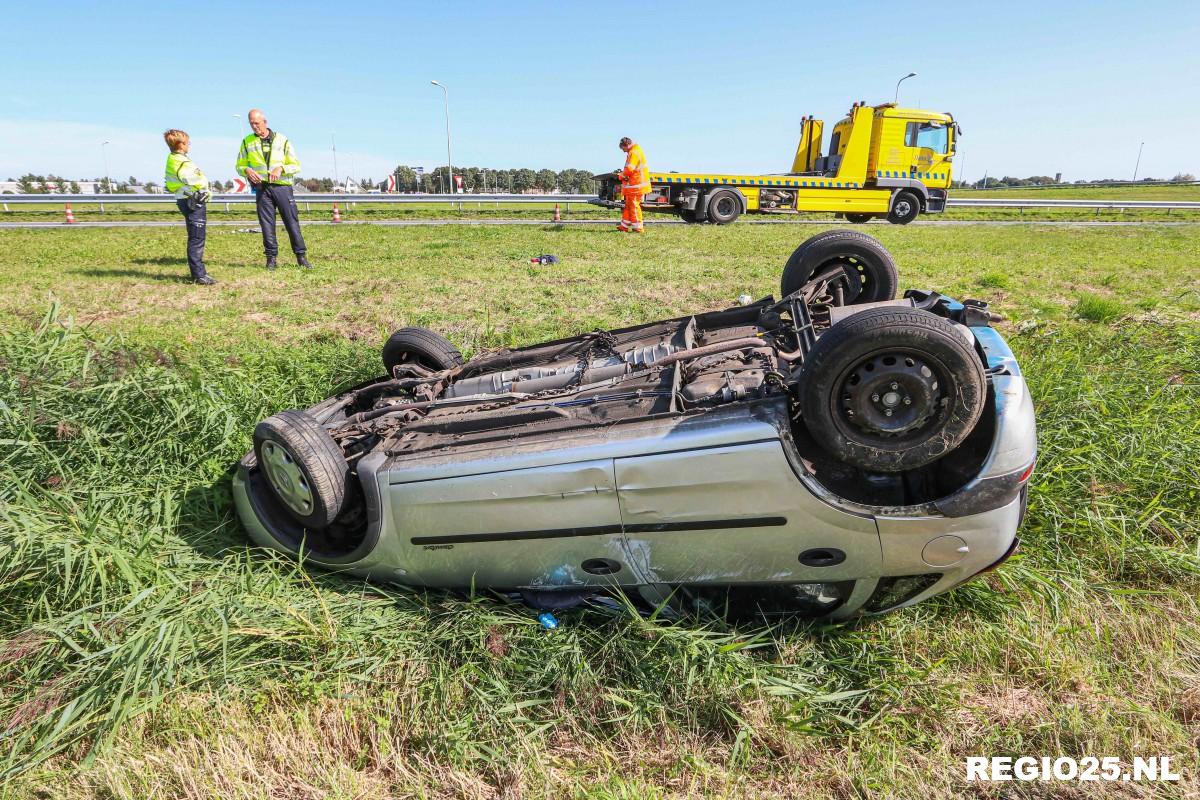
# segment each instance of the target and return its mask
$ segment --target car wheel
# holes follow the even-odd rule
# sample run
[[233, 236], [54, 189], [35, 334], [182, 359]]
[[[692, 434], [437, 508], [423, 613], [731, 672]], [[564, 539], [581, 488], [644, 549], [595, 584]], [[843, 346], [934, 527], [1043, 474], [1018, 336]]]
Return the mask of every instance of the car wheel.
[[887, 216], [888, 221], [893, 224], [904, 225], [909, 223], [916, 219], [920, 212], [920, 201], [916, 195], [907, 191], [901, 191], [897, 195]]
[[785, 264], [781, 282], [781, 295], [786, 296], [799, 289], [811, 279], [833, 267], [841, 267], [843, 274], [839, 282], [843, 290], [843, 301], [847, 304], [894, 300], [898, 282], [898, 275], [894, 261], [886, 249], [875, 239], [863, 233], [849, 230], [831, 230], [813, 236], [798, 247]]
[[716, 224], [726, 224], [734, 222], [741, 213], [741, 202], [734, 190], [718, 190], [710, 196], [707, 211], [707, 219]]
[[419, 327], [411, 327], [398, 330], [391, 335], [383, 347], [382, 354], [383, 364], [388, 375], [393, 377], [395, 367], [407, 363], [415, 363], [430, 370], [439, 371], [451, 368], [465, 363], [461, 354], [449, 340], [434, 331]]
[[292, 517], [307, 528], [325, 529], [346, 510], [348, 503], [351, 473], [340, 447], [312, 416], [302, 411], [288, 409], [258, 423], [254, 432], [254, 449], [257, 462], [265, 473], [267, 485]]
[[809, 433], [827, 451], [840, 460], [870, 471], [899, 472], [931, 463], [956, 448], [970, 433], [981, 416], [987, 392], [982, 364], [972, 346], [954, 324], [922, 309], [874, 308], [859, 312], [822, 333], [805, 361], [801, 391], [801, 412]]
[[692, 224], [697, 222], [696, 213], [693, 209], [680, 209], [679, 214], [680, 218], [687, 223]]
[[862, 224], [866, 223], [873, 218], [874, 215], [862, 213], [848, 213], [844, 215], [847, 221], [853, 224]]

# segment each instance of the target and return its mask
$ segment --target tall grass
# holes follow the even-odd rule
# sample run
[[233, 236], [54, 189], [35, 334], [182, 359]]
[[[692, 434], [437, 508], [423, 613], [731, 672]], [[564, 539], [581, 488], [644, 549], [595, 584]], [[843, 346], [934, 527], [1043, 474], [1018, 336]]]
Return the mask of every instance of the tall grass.
[[[715, 622], [677, 624], [596, 609], [568, 612], [559, 631], [544, 632], [528, 610], [498, 597], [421, 593], [313, 571], [247, 543], [233, 516], [227, 480], [257, 420], [282, 408], [308, 404], [372, 372], [376, 354], [369, 344], [329, 341], [227, 361], [217, 356], [182, 363], [80, 331], [54, 309], [37, 325], [0, 333], [0, 730], [4, 776], [26, 790], [106, 796], [270, 794], [306, 795], [384, 793], [472, 796], [536, 793], [624, 797], [685, 793], [853, 795], [918, 784], [932, 793], [965, 752], [1006, 752], [1029, 746], [1080, 755], [1107, 746], [1126, 754], [1175, 753], [1188, 741], [1188, 722], [1176, 702], [1188, 674], [1200, 674], [1200, 630], [1197, 626], [1200, 419], [1196, 410], [1200, 335], [1188, 326], [1116, 330], [1063, 322], [1012, 337], [1037, 399], [1041, 452], [1021, 554], [993, 576], [907, 612], [849, 625], [792, 624], [771, 630], [732, 629]], [[1026, 718], [997, 700], [1014, 693], [1033, 709]], [[1090, 704], [1081, 690], [1130, 703]], [[1034, 702], [1069, 695], [1073, 703]]]
[[[7, 379], [0, 400], [0, 437], [6, 446], [0, 470], [4, 504], [0, 516], [0, 636], [7, 640], [0, 652], [7, 687], [0, 699], [9, 773], [65, 750], [76, 758], [92, 752], [124, 724], [181, 691], [253, 692], [340, 691], [347, 686], [397, 685], [407, 729], [440, 756], [465, 763], [502, 761], [496, 742], [521, 740], [574, 709], [583, 709], [596, 730], [635, 729], [667, 721], [736, 736], [744, 727], [738, 704], [764, 692], [791, 699], [787, 713], [805, 715], [810, 702], [829, 710], [854, 705], [849, 682], [803, 664], [769, 663], [753, 653], [771, 641], [726, 631], [664, 625], [629, 614], [586, 613], [587, 622], [547, 636], [528, 610], [496, 598], [457, 599], [415, 593], [307, 571], [289, 560], [248, 546], [233, 518], [228, 488], [229, 468], [245, 450], [254, 421], [281, 407], [311, 402], [334, 382], [339, 371], [285, 360], [190, 373], [149, 362], [112, 341], [91, 340], [50, 313], [36, 331], [16, 331], [0, 338]], [[351, 348], [331, 349], [324, 363], [372, 363]]]

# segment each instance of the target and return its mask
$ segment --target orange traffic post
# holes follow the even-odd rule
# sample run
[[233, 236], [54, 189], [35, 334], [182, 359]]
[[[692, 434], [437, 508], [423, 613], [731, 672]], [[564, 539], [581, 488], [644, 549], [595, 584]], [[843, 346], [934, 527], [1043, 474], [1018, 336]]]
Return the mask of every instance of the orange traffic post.
[[556, 202], [554, 211], [553, 220], [555, 222], [561, 222], [562, 220], [560, 209], [560, 205]]
[[76, 223], [70, 203], [65, 203], [65, 223], [68, 224], [76, 224]]
[[341, 218], [337, 203], [335, 202], [332, 209], [332, 223], [339, 223], [342, 221]]

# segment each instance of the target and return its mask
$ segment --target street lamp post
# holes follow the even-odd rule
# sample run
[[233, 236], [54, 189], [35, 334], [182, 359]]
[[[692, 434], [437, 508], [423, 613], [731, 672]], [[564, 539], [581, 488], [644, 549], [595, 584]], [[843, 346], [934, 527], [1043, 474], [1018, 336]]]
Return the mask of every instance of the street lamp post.
[[109, 194], [112, 194], [112, 189], [111, 180], [109, 176], [109, 172], [106, 151], [106, 147], [110, 142], [106, 140], [101, 143], [101, 144], [105, 175], [105, 181]]
[[333, 165], [335, 173], [335, 182], [334, 180], [335, 187], [339, 185], [340, 180], [337, 163], [335, 133], [331, 133], [331, 140], [333, 160]]
[[431, 84], [442, 88], [444, 93], [444, 107], [447, 141], [448, 175], [447, 181], [449, 185], [449, 189], [448, 193], [453, 193], [453, 178], [451, 148], [451, 141], [450, 122], [448, 104], [448, 89], [442, 84], [435, 80], [431, 80]]
[[908, 79], [917, 75], [918, 74], [914, 72], [910, 72], [910, 73], [898, 80], [896, 86], [894, 98], [894, 104], [898, 104], [898, 93], [900, 85], [903, 81]]
[[1138, 171], [1140, 166], [1140, 160], [1144, 146], [1144, 142], [1140, 142], [1139, 149], [1137, 159], [1135, 163], [1135, 169], [1134, 169], [1132, 181], [1136, 183]]

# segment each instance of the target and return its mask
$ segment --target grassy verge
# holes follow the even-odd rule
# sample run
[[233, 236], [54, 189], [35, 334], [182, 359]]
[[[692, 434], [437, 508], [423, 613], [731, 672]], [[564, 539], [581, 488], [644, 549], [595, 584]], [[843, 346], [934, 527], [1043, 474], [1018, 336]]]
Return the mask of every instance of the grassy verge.
[[[1185, 785], [1084, 784], [1078, 796], [1182, 796], [1199, 790], [1200, 690], [1199, 449], [1200, 280], [1194, 271], [1199, 229], [878, 229], [901, 265], [902, 283], [992, 300], [1010, 319], [1002, 328], [1020, 357], [1038, 404], [1041, 456], [1021, 553], [999, 572], [913, 610], [841, 626], [795, 624], [767, 631], [666, 624], [623, 614], [571, 611], [555, 633], [543, 632], [528, 611], [493, 599], [427, 595], [315, 573], [247, 545], [232, 515], [227, 478], [257, 419], [376, 373], [377, 344], [392, 326], [431, 323], [469, 351], [724, 305], [740, 291], [766, 295], [799, 237], [794, 230], [757, 227], [663, 229], [641, 238], [551, 226], [528, 229], [312, 229], [316, 273], [261, 271], [256, 236], [213, 233], [209, 252], [217, 288], [183, 284], [178, 231], [0, 231], [0, 714], [7, 793], [15, 797], [630, 797], [949, 797], [968, 791], [962, 763], [967, 755], [1170, 755], [1186, 778]], [[1068, 796], [1071, 786], [1019, 786], [1028, 796]], [[529, 254], [562, 255], [557, 268], [530, 265]]]

